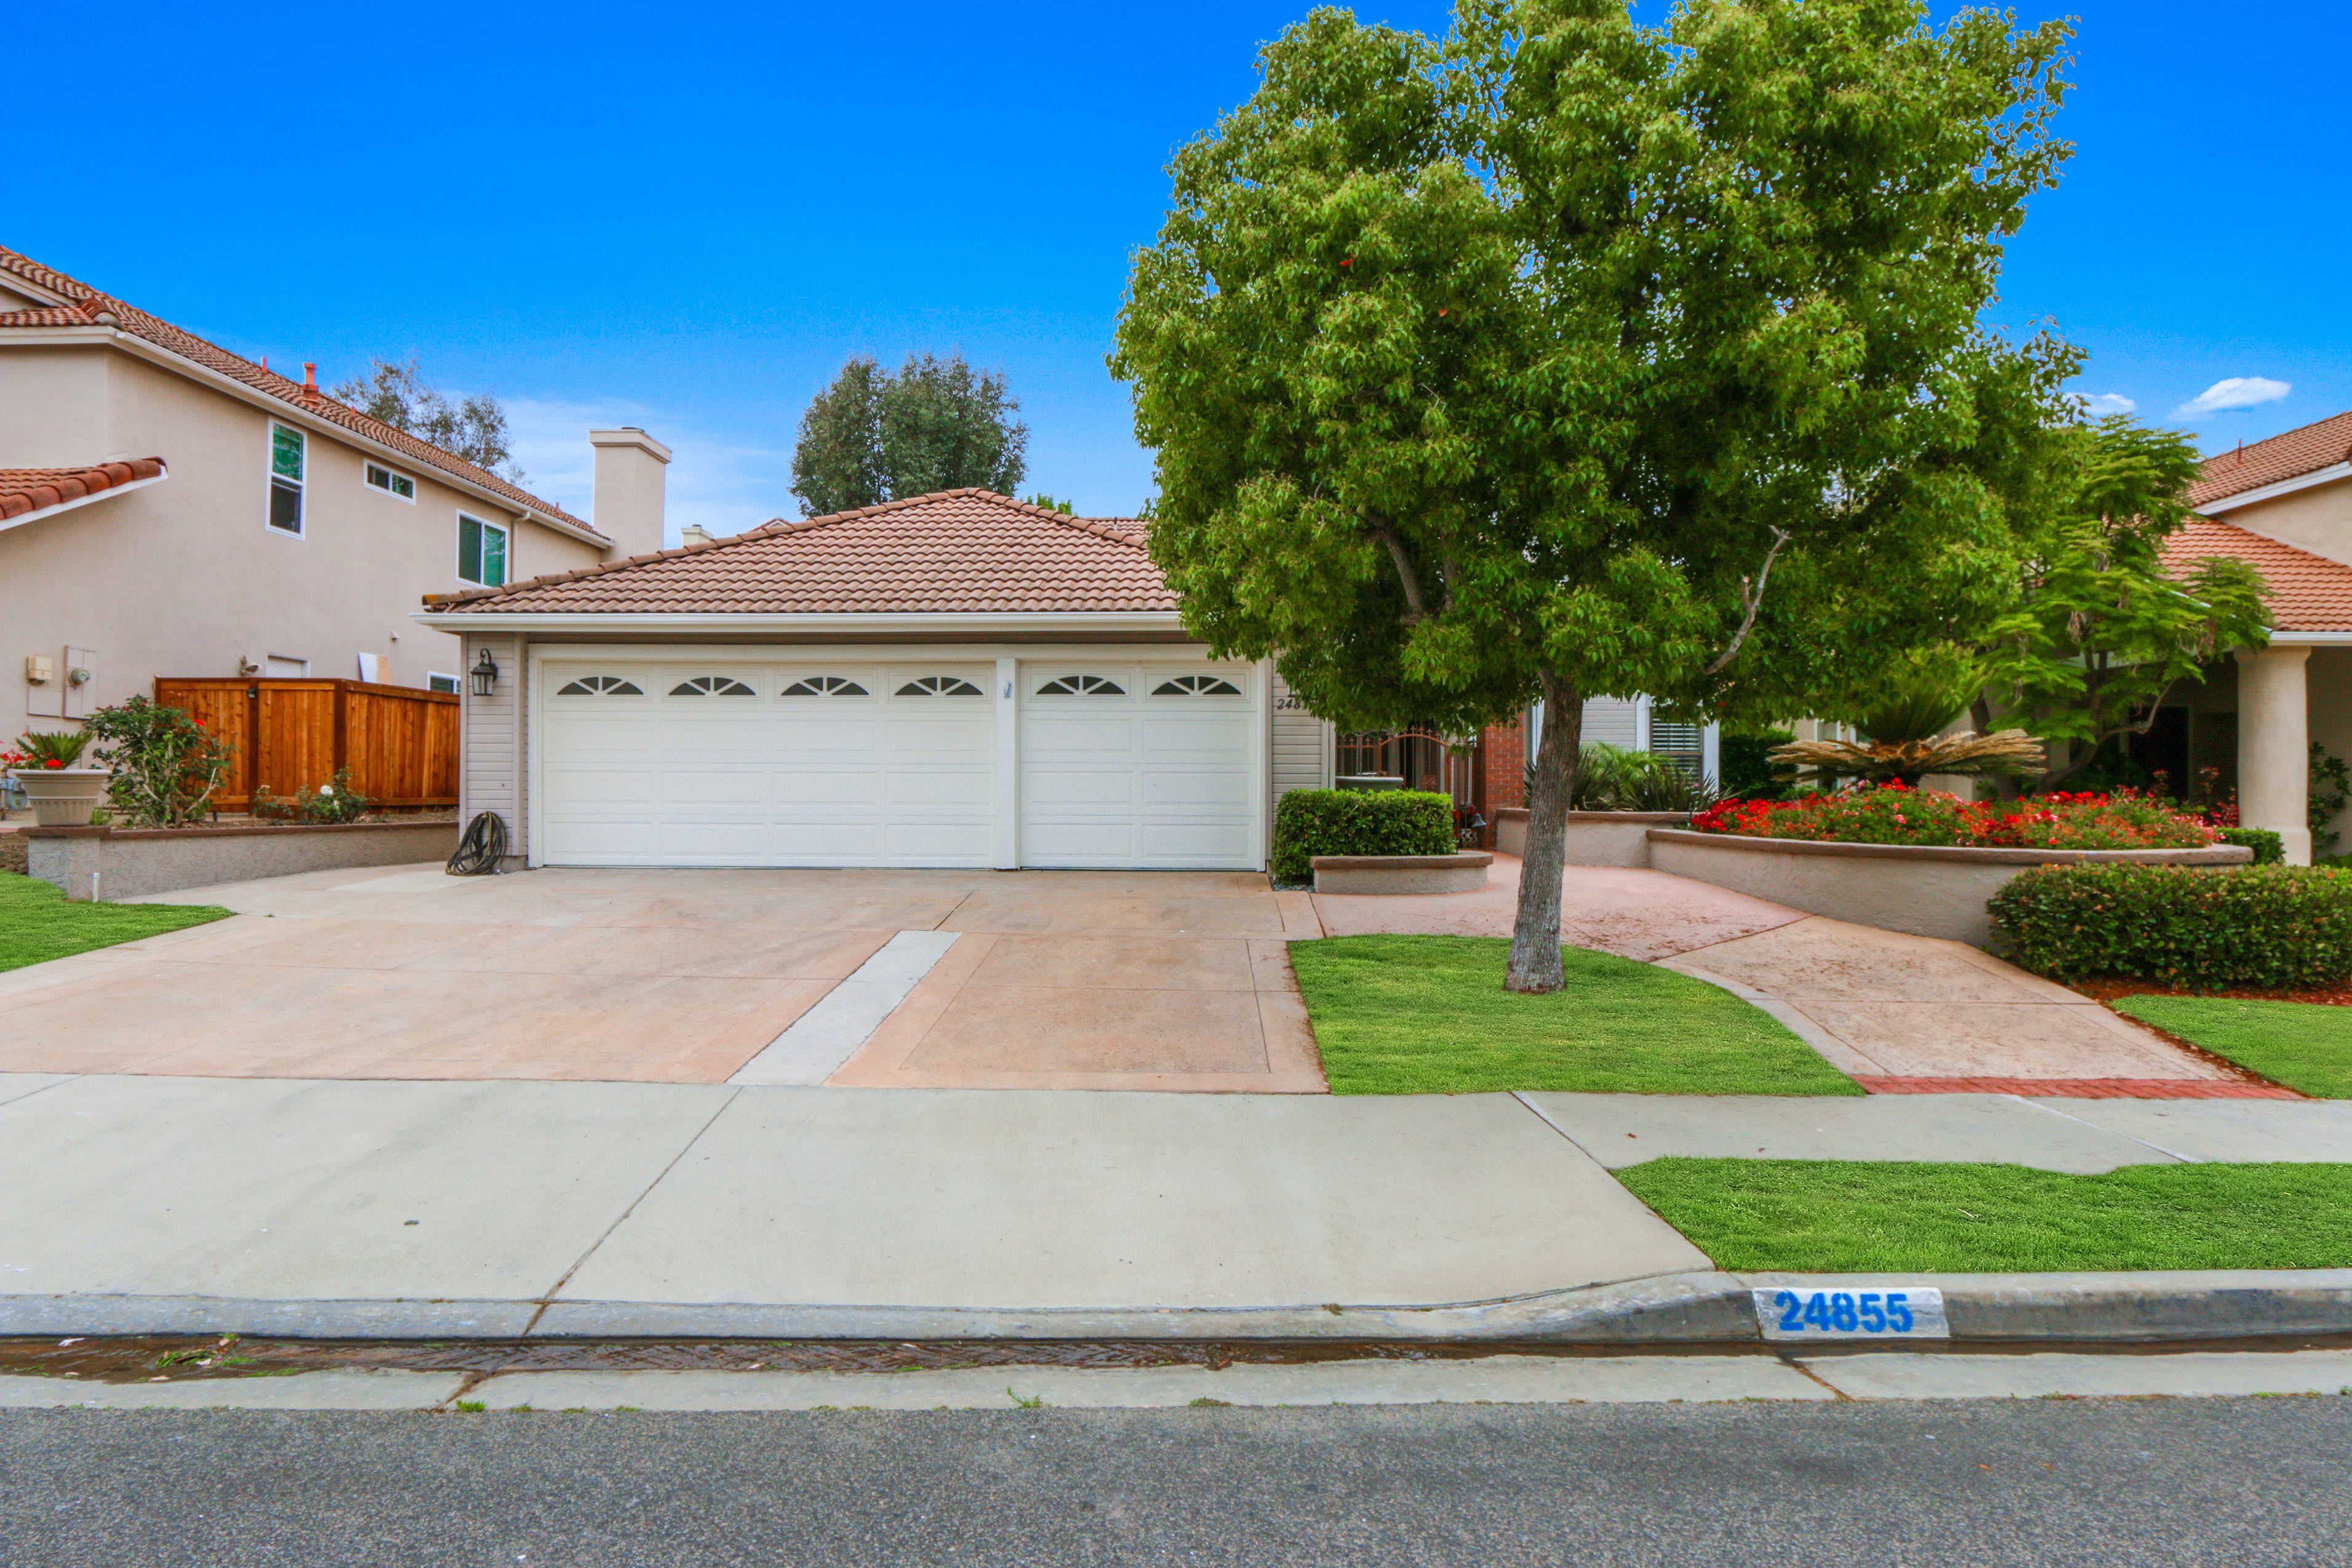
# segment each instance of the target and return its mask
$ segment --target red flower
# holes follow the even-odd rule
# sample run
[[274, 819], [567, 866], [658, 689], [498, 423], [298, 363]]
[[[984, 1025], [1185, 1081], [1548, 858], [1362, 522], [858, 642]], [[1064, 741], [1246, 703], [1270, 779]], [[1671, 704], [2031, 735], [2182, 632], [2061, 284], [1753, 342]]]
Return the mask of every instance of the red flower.
[[42, 766], [51, 769], [62, 769], [65, 765], [63, 762], [54, 758], [45, 760]]

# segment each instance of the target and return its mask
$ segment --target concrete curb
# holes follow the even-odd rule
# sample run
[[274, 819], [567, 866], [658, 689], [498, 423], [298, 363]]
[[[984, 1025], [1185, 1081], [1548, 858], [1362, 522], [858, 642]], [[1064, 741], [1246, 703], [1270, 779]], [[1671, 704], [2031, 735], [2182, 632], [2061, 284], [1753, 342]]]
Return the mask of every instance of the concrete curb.
[[608, 1301], [288, 1300], [103, 1296], [0, 1297], [0, 1335], [198, 1333], [235, 1332], [299, 1338], [440, 1339], [599, 1338], [1255, 1340], [1700, 1345], [1758, 1343], [1750, 1289], [1859, 1289], [1930, 1286], [1943, 1290], [1952, 1339], [1916, 1343], [2157, 1342], [2352, 1334], [2352, 1269], [1989, 1275], [1817, 1275], [1696, 1271], [1492, 1301], [1427, 1305], [1150, 1309], [982, 1309], [913, 1306]]

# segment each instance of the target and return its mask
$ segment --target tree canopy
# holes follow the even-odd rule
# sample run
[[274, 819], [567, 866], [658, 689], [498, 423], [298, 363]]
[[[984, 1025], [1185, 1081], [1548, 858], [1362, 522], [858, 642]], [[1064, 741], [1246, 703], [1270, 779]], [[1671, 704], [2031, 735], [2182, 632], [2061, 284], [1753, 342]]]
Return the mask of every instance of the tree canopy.
[[2200, 679], [2202, 667], [2233, 650], [2264, 646], [2271, 622], [2262, 577], [2245, 562], [2224, 557], [2200, 559], [2177, 577], [2166, 567], [2161, 548], [2190, 515], [2186, 491], [2200, 472], [2200, 458], [2186, 436], [2144, 427], [2118, 415], [2072, 432], [2046, 520], [2031, 536], [2020, 571], [2020, 601], [2011, 612], [1982, 628], [1973, 646], [1986, 686], [1975, 701], [1979, 729], [2011, 722], [2051, 743], [2045, 784], [2060, 784], [2089, 764], [2107, 741], [2147, 730], [2163, 700], [2181, 681]]
[[453, 405], [441, 393], [423, 381], [414, 354], [404, 363], [374, 358], [366, 375], [351, 378], [332, 388], [329, 395], [363, 414], [425, 441], [516, 483], [524, 478], [512, 460], [507, 416], [499, 401], [488, 393], [471, 395]]
[[1685, 0], [1659, 27], [1638, 26], [1619, 0], [1465, 0], [1442, 42], [1319, 9], [1265, 49], [1257, 93], [1174, 158], [1172, 207], [1155, 243], [1137, 255], [1111, 366], [1132, 384], [1139, 438], [1156, 450], [1160, 491], [1150, 548], [1184, 599], [1187, 624], [1223, 655], [1272, 656], [1313, 711], [1351, 729], [1426, 721], [1458, 731], [1545, 700], [1510, 984], [1557, 987], [1560, 855], [1583, 697], [1647, 692], [1677, 715], [1752, 721], [1810, 709], [1855, 670], [2014, 605], [2020, 519], [2040, 502], [2063, 423], [2056, 391], [2075, 356], [2046, 335], [2014, 343], [1981, 326], [2005, 242], [2069, 150], [2052, 134], [2066, 30], [1971, 10], [1934, 29], [1917, 0]]
[[943, 360], [928, 353], [909, 356], [896, 374], [885, 373], [871, 357], [854, 357], [803, 414], [794, 454], [793, 491], [812, 517], [940, 490], [976, 486], [1009, 494], [1024, 475], [1027, 426], [1014, 418], [1020, 409], [1001, 373], [974, 371], [959, 353]]

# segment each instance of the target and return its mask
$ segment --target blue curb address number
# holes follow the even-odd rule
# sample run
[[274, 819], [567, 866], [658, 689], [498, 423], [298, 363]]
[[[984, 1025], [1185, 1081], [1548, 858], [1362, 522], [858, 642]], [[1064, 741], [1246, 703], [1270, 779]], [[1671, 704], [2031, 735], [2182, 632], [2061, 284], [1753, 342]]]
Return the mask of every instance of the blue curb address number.
[[1824, 1289], [1799, 1286], [1753, 1289], [1754, 1305], [1764, 1339], [1770, 1340], [1885, 1339], [1948, 1339], [1949, 1331], [1940, 1289], [1929, 1287], [1859, 1290], [1848, 1289]]

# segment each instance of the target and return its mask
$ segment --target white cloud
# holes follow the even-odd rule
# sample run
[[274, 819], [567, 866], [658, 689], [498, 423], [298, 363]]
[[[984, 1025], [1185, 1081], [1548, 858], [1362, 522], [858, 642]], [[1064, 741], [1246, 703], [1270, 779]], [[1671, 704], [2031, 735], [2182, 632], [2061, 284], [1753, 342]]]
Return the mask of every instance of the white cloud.
[[791, 453], [761, 447], [734, 444], [703, 435], [679, 416], [623, 400], [588, 403], [517, 398], [506, 401], [514, 460], [525, 474], [524, 488], [593, 522], [593, 453], [586, 436], [591, 427], [637, 425], [673, 450], [667, 475], [665, 543], [676, 544], [683, 525], [699, 525], [716, 537], [742, 532], [779, 516], [797, 515], [797, 502], [789, 495]]
[[2290, 384], [2261, 377], [2231, 377], [2218, 382], [2176, 411], [2176, 417], [2190, 417], [2217, 412], [2249, 408], [2287, 397], [2292, 389]]
[[2137, 405], [2135, 400], [2118, 394], [2105, 393], [2084, 396], [2081, 400], [2084, 412], [2094, 417], [2131, 414], [2137, 410]]

